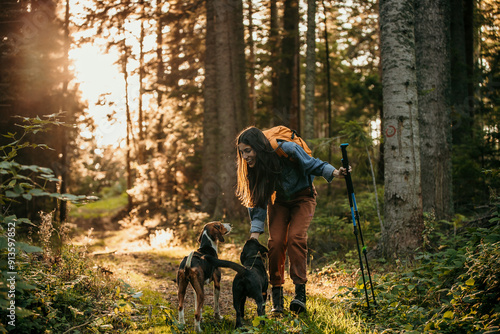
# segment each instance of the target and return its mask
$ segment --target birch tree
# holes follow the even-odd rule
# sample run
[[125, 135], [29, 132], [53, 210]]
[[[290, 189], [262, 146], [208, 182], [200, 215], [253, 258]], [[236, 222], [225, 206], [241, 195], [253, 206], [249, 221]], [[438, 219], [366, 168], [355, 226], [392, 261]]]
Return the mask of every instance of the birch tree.
[[413, 1], [407, 0], [380, 0], [380, 7], [381, 49], [384, 114], [385, 176], [385, 227], [382, 233], [381, 242], [382, 252], [386, 257], [399, 256], [404, 257], [412, 255], [421, 244], [423, 225], [422, 205], [420, 175], [420, 143], [418, 117], [418, 104], [416, 71], [414, 27], [414, 13]]

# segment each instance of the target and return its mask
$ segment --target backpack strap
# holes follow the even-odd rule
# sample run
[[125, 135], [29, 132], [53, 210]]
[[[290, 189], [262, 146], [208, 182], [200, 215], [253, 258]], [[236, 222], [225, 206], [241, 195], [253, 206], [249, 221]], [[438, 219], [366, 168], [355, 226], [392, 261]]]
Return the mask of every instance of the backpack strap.
[[281, 141], [279, 144], [277, 140], [276, 139], [277, 147], [273, 150], [281, 157], [283, 157], [288, 158], [288, 154], [286, 154], [284, 150], [283, 151], [282, 146], [285, 141]]

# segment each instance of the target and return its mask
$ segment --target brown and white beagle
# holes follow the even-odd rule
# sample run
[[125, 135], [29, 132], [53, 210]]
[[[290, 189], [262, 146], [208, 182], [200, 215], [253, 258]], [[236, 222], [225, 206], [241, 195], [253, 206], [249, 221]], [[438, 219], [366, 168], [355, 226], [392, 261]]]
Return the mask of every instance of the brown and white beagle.
[[180, 323], [185, 325], [184, 312], [184, 300], [187, 288], [190, 283], [193, 288], [195, 293], [195, 328], [196, 332], [202, 332], [200, 327], [204, 297], [204, 285], [214, 281], [214, 315], [216, 319], [221, 319], [219, 307], [221, 273], [220, 269], [215, 267], [203, 258], [206, 254], [217, 258], [218, 254], [217, 248], [218, 242], [224, 242], [224, 235], [228, 234], [231, 230], [230, 224], [218, 222], [210, 222], [205, 225], [198, 239], [200, 246], [197, 250], [192, 252], [182, 260], [177, 273], [178, 297], [179, 302], [178, 309]]

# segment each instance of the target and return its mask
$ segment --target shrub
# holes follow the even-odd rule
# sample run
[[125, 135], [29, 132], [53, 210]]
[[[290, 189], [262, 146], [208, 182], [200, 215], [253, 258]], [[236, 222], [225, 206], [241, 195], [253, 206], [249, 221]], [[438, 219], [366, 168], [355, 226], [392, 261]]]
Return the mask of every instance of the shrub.
[[344, 298], [342, 302], [348, 308], [364, 317], [367, 323], [378, 323], [377, 327], [391, 328], [394, 332], [405, 331], [405, 333], [497, 333], [500, 328], [500, 307], [497, 300], [500, 289], [500, 230], [498, 210], [486, 227], [468, 227], [454, 235], [441, 235], [439, 249], [435, 252], [423, 252], [417, 258], [419, 264], [411, 270], [400, 272], [393, 272], [380, 276], [374, 283], [378, 305], [373, 309], [375, 313], [373, 318], [367, 317], [366, 306], [362, 283], [353, 288], [346, 288], [339, 296]]

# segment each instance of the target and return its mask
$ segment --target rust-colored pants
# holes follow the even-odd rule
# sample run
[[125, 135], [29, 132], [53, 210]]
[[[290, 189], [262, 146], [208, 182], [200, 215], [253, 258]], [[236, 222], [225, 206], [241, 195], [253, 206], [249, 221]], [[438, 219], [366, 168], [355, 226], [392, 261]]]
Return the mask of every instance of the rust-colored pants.
[[269, 238], [268, 242], [269, 254], [269, 266], [270, 284], [273, 286], [280, 286], [285, 283], [284, 270], [287, 249], [289, 258], [290, 272], [290, 276], [294, 284], [305, 284], [307, 281], [307, 232], [314, 214], [316, 206], [316, 190], [312, 196], [309, 188], [298, 193], [292, 199], [285, 201], [277, 199], [274, 204], [268, 204], [268, 210]]

